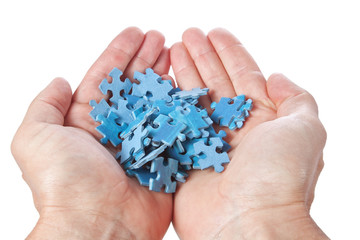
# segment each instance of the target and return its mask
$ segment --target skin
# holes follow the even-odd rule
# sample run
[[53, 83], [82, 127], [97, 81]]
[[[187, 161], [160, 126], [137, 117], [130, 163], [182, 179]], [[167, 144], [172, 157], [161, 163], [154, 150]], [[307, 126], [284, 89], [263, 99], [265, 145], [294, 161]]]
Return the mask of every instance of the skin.
[[202, 104], [208, 108], [212, 101], [218, 102], [221, 97], [232, 97], [243, 94], [252, 99], [254, 107], [243, 128], [239, 131], [231, 131], [224, 129], [227, 133], [226, 141], [233, 147], [229, 152], [230, 162], [223, 173], [217, 174], [211, 169], [205, 172], [193, 171], [188, 180], [175, 195], [173, 224], [181, 239], [316, 239], [327, 238], [316, 225], [309, 215], [309, 211], [314, 195], [314, 188], [323, 165], [322, 154], [326, 139], [326, 133], [318, 117], [317, 105], [310, 94], [293, 83], [282, 74], [274, 74], [266, 81], [259, 68], [240, 42], [230, 33], [223, 29], [214, 29], [206, 36], [201, 30], [192, 28], [186, 31], [181, 42], [174, 45], [171, 49], [171, 60], [175, 76], [181, 88], [188, 89], [199, 86], [210, 88], [209, 96], [202, 98]]
[[170, 65], [168, 49], [164, 47], [164, 37], [154, 30], [144, 34], [138, 28], [128, 28], [119, 34], [111, 43], [87, 73], [80, 85], [73, 95], [68, 83], [62, 79], [56, 79], [44, 90], [38, 95], [31, 105], [21, 126], [15, 136], [12, 145], [12, 152], [23, 173], [23, 177], [32, 190], [35, 205], [40, 214], [40, 220], [28, 239], [39, 239], [44, 238], [44, 231], [50, 234], [56, 232], [50, 239], [160, 239], [165, 233], [172, 218], [172, 195], [153, 192], [141, 186], [133, 179], [128, 178], [114, 158], [113, 152], [108, 150], [97, 141], [102, 137], [95, 130], [96, 125], [88, 115], [92, 108], [89, 104], [90, 99], [94, 99], [98, 102], [103, 97], [97, 86], [115, 66], [123, 70], [125, 76], [132, 78], [134, 70], [142, 71], [151, 66], [158, 74], [167, 74]]
[[[27, 239], [162, 239], [172, 219], [176, 231], [181, 239], [328, 239], [311, 218], [309, 212], [314, 195], [314, 189], [323, 165], [322, 154], [326, 139], [326, 133], [319, 119], [316, 103], [311, 95], [280, 74], [271, 75], [267, 82], [255, 62], [236, 38], [225, 29], [215, 29], [206, 35], [198, 29], [189, 29], [184, 33], [182, 42], [174, 44], [170, 50], [164, 47], [164, 37], [154, 30], [145, 34], [136, 28], [127, 28], [116, 37], [90, 69], [73, 95], [66, 80], [59, 78], [53, 80], [33, 101], [12, 143], [12, 152], [23, 173], [23, 177], [32, 190], [35, 205], [40, 214], [38, 223]], [[192, 171], [186, 183], [179, 186], [173, 200], [173, 195], [153, 192], [141, 186], [133, 179], [128, 178], [114, 158], [114, 149], [101, 145], [98, 140], [102, 137], [94, 130], [96, 125], [88, 114], [92, 110], [88, 103], [92, 99], [99, 101], [103, 96], [97, 87], [114, 66], [122, 69], [125, 76], [131, 79], [134, 70], [143, 71], [150, 66], [164, 78], [169, 79], [167, 75], [170, 65], [170, 58], [177, 82], [181, 88], [210, 87], [209, 96], [201, 97], [201, 104], [209, 109], [210, 101], [218, 101], [222, 97], [233, 97], [242, 93], [254, 100], [254, 109], [241, 131], [228, 131], [226, 140], [232, 147], [229, 156], [231, 161], [220, 175], [211, 169], [203, 171]]]

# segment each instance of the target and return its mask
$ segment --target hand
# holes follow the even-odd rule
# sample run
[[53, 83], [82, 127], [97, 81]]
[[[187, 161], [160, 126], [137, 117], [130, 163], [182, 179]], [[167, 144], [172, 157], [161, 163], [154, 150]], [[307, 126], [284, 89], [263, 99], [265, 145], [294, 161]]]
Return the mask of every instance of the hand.
[[180, 87], [187, 90], [196, 87], [206, 87], [210, 89], [209, 96], [202, 99], [202, 105], [208, 108], [212, 101], [218, 102], [221, 97], [232, 97], [243, 94], [252, 99], [254, 107], [242, 130], [228, 131], [226, 140], [232, 147], [229, 153], [231, 161], [221, 175], [212, 170], [200, 171], [192, 171], [186, 183], [179, 188], [175, 196], [173, 221], [175, 229], [181, 239], [310, 239], [327, 238], [316, 225], [309, 215], [309, 211], [314, 195], [314, 188], [323, 165], [322, 154], [327, 135], [318, 117], [317, 106], [312, 96], [280, 74], [271, 75], [267, 82], [254, 61], [241, 44], [232, 34], [222, 29], [215, 29], [206, 36], [198, 29], [189, 29], [183, 35], [183, 42], [175, 44], [170, 51], [171, 61], [176, 79]]
[[115, 66], [123, 70], [126, 77], [132, 78], [134, 70], [143, 71], [150, 66], [160, 75], [167, 73], [170, 67], [169, 52], [164, 46], [164, 38], [159, 32], [151, 31], [144, 35], [138, 28], [127, 28], [114, 39], [88, 72], [73, 96], [69, 85], [64, 79], [56, 79], [36, 97], [29, 109], [23, 122], [15, 136], [12, 145], [12, 152], [23, 173], [23, 177], [31, 188], [36, 207], [40, 214], [39, 222], [28, 238], [63, 239], [160, 239], [165, 234], [172, 217], [172, 195], [153, 192], [141, 186], [133, 179], [128, 178], [115, 160], [113, 155], [97, 140], [102, 137], [94, 130], [96, 125], [88, 115], [92, 108], [88, 105], [90, 100], [94, 99], [98, 102], [103, 96], [98, 89], [100, 83]]

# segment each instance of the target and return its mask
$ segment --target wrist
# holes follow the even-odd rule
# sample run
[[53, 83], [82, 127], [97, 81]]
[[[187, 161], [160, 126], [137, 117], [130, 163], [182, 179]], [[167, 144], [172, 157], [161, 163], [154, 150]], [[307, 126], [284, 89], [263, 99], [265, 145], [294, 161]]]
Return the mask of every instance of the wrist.
[[240, 239], [308, 239], [329, 239], [316, 224], [311, 217], [305, 207], [299, 206], [292, 206], [290, 207], [282, 207], [270, 209], [258, 210], [253, 210], [248, 212], [230, 223], [220, 232], [218, 237], [221, 239], [230, 239], [236, 236]]
[[27, 240], [48, 239], [76, 239], [80, 240], [91, 239], [135, 239], [134, 235], [117, 219], [109, 219], [104, 216], [97, 214], [85, 213], [73, 211], [74, 212], [70, 212], [42, 213], [35, 227], [28, 237]]

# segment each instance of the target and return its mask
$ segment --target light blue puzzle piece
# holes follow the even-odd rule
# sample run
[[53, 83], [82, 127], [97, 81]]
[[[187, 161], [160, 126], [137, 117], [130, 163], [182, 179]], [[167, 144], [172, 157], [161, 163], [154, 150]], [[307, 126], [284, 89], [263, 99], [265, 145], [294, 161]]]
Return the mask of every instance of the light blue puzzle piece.
[[121, 95], [122, 92], [127, 95], [132, 87], [132, 84], [130, 80], [126, 77], [125, 81], [121, 81], [120, 78], [123, 73], [119, 69], [115, 68], [108, 75], [112, 78], [112, 82], [110, 84], [106, 78], [103, 80], [99, 86], [99, 88], [104, 95], [108, 95], [107, 94], [109, 90], [112, 94], [112, 96], [110, 99], [111, 102], [116, 105], [117, 104], [119, 99], [124, 99]]
[[210, 128], [204, 129], [209, 132], [209, 137], [216, 137], [220, 138], [223, 144], [222, 151], [224, 152], [228, 152], [231, 148], [231, 147], [223, 138], [227, 135], [225, 131], [221, 130], [217, 133], [216, 132], [213, 126], [208, 127]]
[[95, 129], [99, 132], [104, 136], [100, 141], [104, 144], [108, 144], [107, 143], [109, 140], [115, 147], [119, 145], [122, 141], [119, 136], [120, 134], [127, 126], [125, 123], [121, 125], [120, 125], [116, 123], [116, 119], [118, 118], [117, 114], [111, 111], [110, 110], [108, 117], [106, 117], [102, 115], [98, 115], [96, 119], [96, 121], [101, 122], [101, 125], [100, 125]]
[[[210, 167], [214, 167], [215, 171], [218, 172], [222, 172], [224, 169], [223, 164], [231, 162], [230, 161], [228, 156], [226, 152], [219, 153], [215, 150], [218, 148], [222, 148], [223, 144], [220, 138], [211, 138], [210, 137], [209, 142], [210, 145], [207, 145], [203, 142], [198, 142], [194, 144], [195, 154], [199, 155], [198, 164], [200, 165], [200, 169], [202, 170]], [[202, 154], [206, 156], [203, 157]]]
[[178, 171], [175, 176], [175, 180], [179, 182], [185, 183], [186, 181], [187, 176], [188, 178], [188, 174], [184, 171], [178, 170]]
[[172, 99], [169, 94], [169, 93], [173, 88], [171, 84], [171, 81], [162, 81], [161, 77], [157, 74], [150, 68], [147, 68], [145, 74], [139, 72], [135, 72], [134, 75], [134, 79], [138, 80], [141, 83], [137, 84], [133, 84], [132, 95], [139, 96], [139, 97], [146, 96], [150, 96], [149, 100], [153, 101], [160, 100], [165, 100], [169, 103]]
[[172, 93], [172, 98], [175, 99], [197, 99], [201, 96], [206, 95], [209, 90], [208, 88], [202, 88], [204, 89], [198, 88], [194, 88], [191, 90], [185, 90], [179, 91], [173, 94]]
[[138, 126], [143, 124], [147, 121], [148, 117], [156, 111], [156, 109], [152, 108], [151, 108], [137, 115], [136, 116], [136, 111], [133, 112], [135, 119], [135, 120], [130, 123], [129, 124], [126, 129], [122, 132], [120, 136], [123, 138], [127, 138]]
[[241, 108], [241, 111], [243, 111], [243, 113], [241, 116], [237, 117], [234, 118], [230, 124], [229, 127], [230, 130], [239, 129], [242, 127], [246, 119], [249, 115], [249, 111], [252, 110], [253, 105], [252, 104], [252, 100], [250, 99], [249, 98]]
[[[243, 116], [248, 115], [248, 111], [252, 108], [251, 100], [245, 102], [245, 95], [240, 95], [233, 98], [221, 98], [218, 104], [215, 102], [211, 103], [211, 107], [214, 111], [211, 116], [211, 118], [213, 121], [221, 126], [225, 126], [230, 127], [233, 129], [235, 128], [235, 124], [237, 127], [237, 122], [241, 121]], [[233, 125], [232, 123], [235, 120]]]
[[168, 193], [174, 193], [176, 189], [176, 181], [172, 181], [172, 177], [175, 176], [178, 171], [178, 161], [175, 160], [170, 158], [167, 159], [167, 164], [164, 164], [164, 160], [163, 156], [158, 158], [154, 159], [151, 166], [150, 172], [154, 173], [158, 173], [157, 174], [156, 178], [150, 178], [149, 185], [149, 189], [153, 191], [160, 192], [163, 187], [165, 187], [165, 192]]
[[149, 136], [152, 140], [153, 142], [158, 143], [162, 142], [164, 144], [168, 146], [172, 146], [177, 138], [181, 141], [185, 141], [186, 137], [185, 135], [181, 133], [186, 127], [186, 125], [180, 122], [178, 122], [170, 123], [171, 119], [171, 118], [165, 115], [161, 114], [152, 122], [159, 126], [156, 128], [149, 126], [151, 125], [147, 126], [147, 127], [149, 131]]
[[167, 102], [164, 100], [156, 100], [152, 105], [152, 107], [157, 109], [158, 110], [156, 114], [160, 114], [167, 115], [171, 112], [175, 110], [177, 106], [182, 106], [182, 101], [178, 100], [174, 100], [171, 102]]
[[175, 159], [178, 160], [181, 165], [192, 165], [193, 163], [192, 157], [196, 155], [194, 148], [194, 144], [197, 142], [201, 141], [205, 143], [206, 141], [207, 143], [207, 138], [197, 138], [199, 139], [193, 138], [195, 139], [188, 139], [185, 141], [181, 143], [183, 147], [184, 151], [180, 152], [181, 150], [176, 147], [175, 145], [166, 149], [166, 155], [170, 157]]
[[129, 169], [136, 169], [141, 167], [147, 163], [153, 160], [161, 154], [167, 147], [168, 146], [164, 145], [165, 144], [161, 145], [150, 152], [148, 153], [142, 158], [138, 160], [133, 164], [130, 167], [129, 165]]
[[111, 111], [116, 113], [118, 116], [117, 123], [124, 123], [129, 124], [136, 119], [135, 118], [133, 114], [133, 112], [134, 110], [129, 109], [127, 105], [128, 105], [128, 102], [125, 100], [120, 99], [119, 98], [116, 109], [113, 105], [111, 108], [112, 109]]
[[141, 125], [140, 124], [133, 132], [133, 133], [122, 142], [122, 147], [121, 151], [117, 153], [116, 158], [121, 160], [120, 161], [121, 165], [136, 156], [136, 158], [142, 158], [145, 154], [144, 147], [149, 145], [151, 140], [147, 138], [149, 131]]
[[176, 121], [184, 123], [187, 127], [184, 132], [186, 134], [190, 132], [192, 132], [193, 136], [196, 138], [200, 137], [203, 134], [200, 130], [208, 127], [209, 126], [208, 122], [203, 119], [204, 113], [202, 112], [197, 111], [196, 107], [192, 105], [190, 105], [185, 108], [177, 107], [176, 110], [170, 113], [169, 116]]
[[97, 104], [95, 100], [91, 100], [89, 103], [89, 105], [93, 107], [93, 109], [89, 114], [95, 122], [98, 115], [104, 115], [102, 116], [107, 117], [109, 113], [110, 109], [110, 107], [106, 100], [103, 99], [98, 103]]
[[[142, 168], [134, 169], [129, 169], [125, 172], [130, 176], [135, 176], [139, 182], [141, 186], [149, 186], [149, 183], [151, 178], [155, 179], [157, 177], [157, 173], [152, 173], [149, 171], [151, 170], [144, 167], [140, 167]], [[182, 180], [181, 176], [180, 175], [179, 179]]]

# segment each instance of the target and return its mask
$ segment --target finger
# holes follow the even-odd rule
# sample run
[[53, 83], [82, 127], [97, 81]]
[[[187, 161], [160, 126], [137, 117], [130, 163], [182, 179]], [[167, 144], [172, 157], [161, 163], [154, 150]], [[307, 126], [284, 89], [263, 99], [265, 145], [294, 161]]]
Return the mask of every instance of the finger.
[[169, 73], [170, 65], [170, 52], [168, 48], [164, 46], [158, 58], [154, 64], [152, 68], [153, 68], [154, 72], [161, 76], [162, 75], [167, 74]]
[[[183, 43], [180, 42], [175, 44], [171, 48], [170, 53], [170, 57], [172, 66], [174, 73], [176, 82], [177, 82], [179, 87], [183, 90], [190, 90], [197, 87], [204, 88], [206, 87], [200, 76], [194, 63]], [[200, 104], [205, 107], [210, 106], [211, 101], [208, 95], [200, 97]]]
[[107, 77], [108, 73], [115, 67], [116, 67], [123, 71], [127, 67], [129, 63], [135, 55], [143, 42], [144, 36], [140, 29], [133, 27], [126, 29], [119, 34], [109, 45], [88, 71], [86, 75], [76, 91], [74, 95], [74, 101], [80, 103], [88, 103], [92, 99], [98, 101], [103, 98], [103, 94], [99, 91], [98, 87], [102, 80]]
[[236, 96], [236, 94], [230, 79], [226, 72], [223, 65], [210, 41], [201, 30], [195, 28], [191, 28], [184, 32], [183, 37], [183, 41], [190, 55], [194, 61], [200, 75], [204, 82], [206, 86], [210, 89], [209, 94], [212, 101], [219, 101], [221, 97], [232, 97]]
[[169, 75], [167, 74], [165, 74], [161, 76], [161, 79], [164, 80], [170, 80], [173, 87], [175, 88], [176, 86], [174, 79]]
[[56, 78], [34, 99], [30, 106], [24, 119], [24, 122], [39, 122], [52, 124], [63, 125], [64, 123], [64, 118], [68, 110], [71, 103], [72, 93], [71, 88], [68, 82], [61, 78]]
[[157, 60], [164, 47], [165, 40], [164, 36], [160, 33], [156, 31], [149, 31], [145, 36], [144, 40], [140, 48], [124, 72], [124, 76], [131, 79], [133, 76], [135, 71], [145, 72], [145, 69], [152, 67]]
[[303, 113], [311, 114], [317, 116], [318, 114], [318, 108], [316, 103], [313, 97], [309, 93], [292, 82], [288, 78], [281, 74], [272, 74], [269, 78], [267, 82], [267, 90], [270, 98], [277, 107], [277, 113], [278, 117], [287, 116], [292, 114]]
[[266, 81], [264, 77], [256, 63], [237, 38], [225, 29], [219, 29], [215, 29], [208, 33], [208, 37], [215, 49], [217, 54], [220, 58], [231, 80], [237, 95], [244, 94], [253, 99], [262, 99], [267, 96], [266, 85]]

